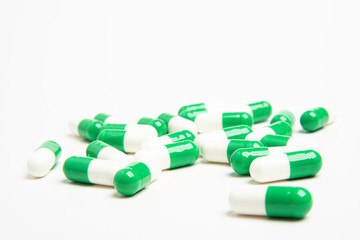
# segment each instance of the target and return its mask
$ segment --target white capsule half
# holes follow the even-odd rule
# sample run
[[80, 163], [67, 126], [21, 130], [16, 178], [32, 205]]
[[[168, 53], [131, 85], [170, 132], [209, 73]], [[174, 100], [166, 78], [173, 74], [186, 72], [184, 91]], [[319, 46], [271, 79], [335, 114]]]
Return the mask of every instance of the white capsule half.
[[266, 216], [266, 206], [265, 202], [266, 194], [268, 186], [242, 186], [234, 188], [230, 193], [229, 200], [230, 208], [235, 212], [240, 214], [249, 215], [253, 215]]
[[290, 165], [289, 160], [286, 154], [275, 155], [262, 157], [257, 158], [251, 163], [249, 171], [252, 178], [257, 182], [261, 183], [281, 180], [290, 178]]

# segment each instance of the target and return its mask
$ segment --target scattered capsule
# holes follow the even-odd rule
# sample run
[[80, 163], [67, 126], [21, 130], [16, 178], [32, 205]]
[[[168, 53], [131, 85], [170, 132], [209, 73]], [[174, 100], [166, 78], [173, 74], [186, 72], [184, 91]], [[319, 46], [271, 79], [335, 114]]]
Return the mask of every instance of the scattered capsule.
[[239, 174], [244, 175], [248, 175], [249, 173], [249, 169], [251, 164], [256, 158], [271, 155], [277, 155], [292, 151], [293, 150], [285, 147], [258, 147], [256, 148], [242, 148], [237, 150], [231, 155], [230, 160], [230, 164], [234, 171]]
[[157, 131], [158, 132], [158, 136], [162, 136], [168, 133], [166, 132], [168, 131], [166, 123], [162, 120], [160, 119], [156, 119], [145, 117], [138, 119], [137, 125], [138, 124], [149, 125], [154, 127]]
[[112, 161], [96, 159], [91, 158], [87, 157], [81, 157], [73, 156], [65, 160], [63, 167], [64, 174], [69, 180], [77, 182], [104, 185], [113, 186], [113, 180], [116, 173], [131, 163], [130, 159], [126, 158], [122, 159], [122, 161]]
[[134, 131], [138, 131], [143, 132], [146, 134], [150, 134], [155, 136], [156, 138], [158, 135], [158, 134], [156, 130], [153, 126], [148, 125], [136, 124], [104, 124], [102, 130], [110, 129], [117, 130]]
[[267, 186], [242, 186], [233, 189], [230, 193], [229, 200], [230, 208], [236, 213], [244, 215], [255, 215], [272, 217], [293, 218], [303, 218], [308, 214], [312, 207], [312, 197], [309, 191], [304, 188], [300, 187]]
[[292, 129], [290, 125], [285, 122], [277, 122], [268, 126], [255, 130], [247, 135], [245, 138], [245, 139], [250, 140], [256, 140], [260, 141], [264, 136], [269, 135], [280, 135], [291, 136], [292, 134]]
[[301, 115], [300, 122], [304, 130], [311, 132], [315, 131], [322, 128], [328, 124], [333, 122], [334, 121], [333, 116], [330, 115], [329, 111], [322, 107], [319, 107], [312, 109], [305, 112]]
[[141, 145], [141, 148], [145, 148], [154, 146], [159, 145], [164, 145], [168, 144], [182, 141], [187, 140], [193, 141], [195, 139], [195, 135], [191, 132], [187, 130], [184, 130], [176, 132], [161, 136], [157, 138], [152, 139], [145, 142]]
[[96, 140], [98, 135], [103, 127], [103, 123], [97, 120], [91, 119], [75, 119], [75, 118], [69, 121], [69, 127], [71, 131], [74, 135], [79, 136], [85, 139], [92, 141]]
[[289, 136], [279, 135], [265, 135], [265, 136], [261, 138], [260, 142], [261, 142], [267, 147], [280, 147], [284, 146], [291, 147], [298, 147], [307, 148], [311, 147], [311, 144], [307, 142], [304, 142], [298, 139], [299, 138], [294, 138]]
[[89, 144], [86, 150], [86, 156], [88, 157], [101, 159], [108, 160], [116, 160], [121, 161], [125, 159], [129, 158], [125, 153], [115, 148], [110, 145], [98, 140], [95, 140]]
[[221, 129], [229, 127], [241, 125], [245, 125], [251, 127], [253, 124], [253, 119], [251, 115], [245, 112], [233, 112], [219, 113], [213, 112], [215, 113], [204, 113], [200, 114], [196, 117], [194, 121], [197, 126], [200, 133]]
[[195, 118], [199, 115], [203, 113], [207, 113], [209, 112], [205, 109], [196, 109], [198, 110], [188, 111], [183, 111], [178, 115], [189, 120], [194, 121], [195, 121]]
[[281, 110], [271, 119], [270, 124], [277, 123], [275, 122], [283, 121], [287, 123], [291, 126], [293, 126], [295, 122], [295, 117], [293, 113], [287, 110]]
[[258, 141], [240, 140], [227, 140], [222, 139], [220, 140], [212, 140], [204, 141], [200, 149], [202, 155], [204, 159], [211, 162], [228, 163], [229, 163], [231, 155], [238, 149], [243, 148], [250, 148], [263, 147], [262, 143]]
[[322, 166], [322, 160], [320, 154], [313, 150], [304, 150], [302, 151], [288, 152], [280, 155], [268, 156], [261, 157], [257, 158], [251, 163], [250, 168], [250, 175], [255, 181], [260, 183], [276, 181], [288, 179], [293, 179], [307, 177], [316, 175], [320, 170]]
[[171, 133], [183, 130], [187, 130], [191, 131], [194, 135], [197, 135], [198, 131], [197, 127], [195, 123], [189, 120], [182, 117], [167, 113], [163, 113], [159, 115], [158, 119], [159, 119], [163, 120], [166, 124], [168, 129], [168, 133]]
[[135, 153], [134, 158], [135, 161], [140, 160], [144, 158], [148, 158], [150, 156], [154, 158], [160, 159], [162, 165], [162, 169], [171, 169], [188, 165], [194, 164], [197, 159], [198, 159], [199, 155], [199, 150], [197, 146], [191, 141], [186, 140], [184, 141], [164, 145], [146, 148], [139, 151]]
[[125, 118], [117, 116], [113, 116], [105, 113], [99, 113], [93, 118], [96, 120], [97, 120], [104, 123], [102, 124], [125, 124], [129, 122], [129, 120]]
[[118, 192], [124, 195], [129, 196], [133, 195], [143, 189], [153, 181], [160, 177], [162, 170], [161, 162], [158, 158], [144, 158], [138, 161], [131, 163], [127, 166], [117, 172], [114, 178], [113, 182], [115, 187]]
[[54, 167], [61, 154], [61, 147], [56, 142], [52, 141], [46, 141], [38, 148], [32, 153], [27, 162], [27, 167], [28, 171], [32, 176], [37, 177], [42, 177], [48, 174], [50, 170]]

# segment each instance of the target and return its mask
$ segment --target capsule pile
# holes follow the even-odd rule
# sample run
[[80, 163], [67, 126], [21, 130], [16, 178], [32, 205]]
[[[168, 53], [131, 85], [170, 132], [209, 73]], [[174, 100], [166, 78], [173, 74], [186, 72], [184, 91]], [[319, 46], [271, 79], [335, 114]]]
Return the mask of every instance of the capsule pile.
[[[261, 183], [315, 176], [322, 168], [322, 159], [319, 153], [304, 143], [292, 138], [293, 128], [296, 119], [293, 113], [287, 110], [280, 111], [273, 116], [267, 126], [252, 130], [253, 124], [268, 120], [272, 113], [272, 107], [268, 102], [262, 101], [245, 105], [227, 105], [202, 103], [183, 106], [179, 109], [178, 114], [162, 113], [156, 119], [144, 117], [130, 123], [122, 116], [118, 117], [103, 113], [100, 113], [93, 118], [81, 119], [73, 119], [69, 122], [70, 132], [89, 141], [85, 156], [71, 156], [63, 162], [63, 173], [67, 179], [78, 182], [114, 186], [119, 193], [128, 196], [133, 195], [145, 188], [153, 181], [159, 178], [163, 170], [172, 169], [194, 164], [201, 156], [205, 161], [229, 164], [236, 173], [242, 175], [250, 175], [254, 181]], [[307, 215], [312, 206], [312, 196], [306, 189], [299, 187], [260, 186], [240, 186], [232, 190], [229, 197], [230, 208], [238, 214], [262, 215], [272, 217], [302, 218]], [[27, 163], [29, 173], [35, 177], [43, 177], [54, 167], [61, 154], [61, 148], [56, 142], [46, 141], [32, 154]], [[300, 122], [305, 131], [313, 132], [322, 128], [333, 121], [329, 111], [322, 107], [318, 107], [303, 113]]]

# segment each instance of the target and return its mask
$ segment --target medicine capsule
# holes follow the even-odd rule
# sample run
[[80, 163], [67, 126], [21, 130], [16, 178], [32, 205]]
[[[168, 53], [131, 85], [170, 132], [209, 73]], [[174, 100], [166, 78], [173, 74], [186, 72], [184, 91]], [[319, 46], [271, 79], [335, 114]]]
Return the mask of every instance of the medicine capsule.
[[144, 158], [148, 158], [150, 155], [152, 158], [156, 158], [160, 160], [162, 165], [162, 169], [171, 169], [188, 165], [194, 164], [197, 159], [198, 159], [199, 155], [199, 150], [197, 146], [191, 141], [186, 140], [184, 141], [169, 144], [146, 148], [147, 149], [142, 149], [135, 153], [134, 158], [135, 161], [140, 160]]
[[158, 132], [158, 136], [162, 136], [168, 133], [166, 132], [168, 131], [166, 123], [162, 120], [160, 119], [156, 119], [145, 117], [138, 119], [137, 125], [138, 124], [149, 125], [154, 127], [157, 131]]
[[238, 149], [243, 148], [250, 148], [263, 147], [262, 143], [258, 141], [238, 140], [227, 140], [222, 139], [220, 140], [212, 140], [204, 141], [200, 149], [202, 155], [204, 159], [211, 162], [228, 163], [229, 163], [231, 155]]
[[168, 129], [168, 133], [171, 133], [183, 130], [187, 130], [191, 131], [194, 135], [197, 135], [198, 131], [197, 127], [195, 123], [189, 120], [182, 117], [167, 113], [162, 113], [164, 114], [160, 114], [158, 118], [159, 119], [163, 120], [166, 124]]
[[129, 158], [125, 158], [120, 161], [112, 161], [96, 159], [91, 158], [87, 157], [81, 157], [73, 156], [65, 160], [63, 167], [63, 171], [66, 178], [72, 181], [84, 183], [98, 184], [101, 185], [113, 186], [113, 180], [116, 173], [121, 169], [125, 168], [125, 167], [132, 162]]
[[280, 147], [284, 146], [291, 147], [303, 147], [301, 148], [311, 147], [311, 144], [307, 142], [304, 142], [298, 139], [299, 138], [294, 138], [289, 136], [279, 135], [265, 135], [265, 136], [261, 138], [260, 142], [261, 142], [267, 147]]
[[116, 190], [121, 194], [129, 196], [133, 195], [143, 189], [152, 182], [157, 179], [158, 179], [162, 171], [162, 168], [160, 160], [155, 158], [145, 158], [134, 162], [130, 164], [126, 167], [117, 172], [114, 178], [113, 182]]
[[320, 170], [322, 166], [322, 160], [320, 154], [313, 150], [306, 150], [302, 151], [288, 152], [280, 155], [272, 156], [268, 156], [256, 158], [250, 165], [250, 174], [253, 179], [257, 182], [261, 183], [289, 179], [293, 179], [307, 177], [316, 175]]
[[182, 141], [187, 140], [193, 141], [195, 139], [195, 135], [191, 132], [187, 130], [184, 130], [176, 132], [161, 136], [157, 138], [152, 139], [145, 142], [141, 145], [141, 148], [145, 148], [160, 145], [164, 145]]
[[224, 113], [204, 113], [200, 114], [196, 117], [194, 121], [197, 126], [200, 133], [216, 130], [229, 127], [241, 125], [245, 125], [251, 127], [253, 124], [253, 119], [251, 115], [245, 112], [228, 112]]
[[295, 117], [293, 113], [287, 110], [281, 110], [271, 119], [270, 124], [272, 124], [276, 122], [283, 121], [287, 123], [291, 126], [293, 127], [293, 126], [295, 122]]
[[153, 126], [149, 125], [135, 124], [104, 124], [102, 130], [111, 129], [117, 130], [134, 131], [138, 131], [143, 132], [146, 134], [152, 135], [157, 138], [158, 134], [156, 130]]
[[125, 159], [126, 160], [129, 158], [125, 153], [111, 146], [110, 145], [98, 140], [95, 140], [89, 144], [86, 150], [86, 155], [87, 157], [103, 159], [108, 160], [116, 160], [121, 161]]
[[293, 218], [303, 218], [308, 214], [312, 207], [312, 197], [309, 191], [304, 188], [300, 187], [267, 186], [242, 186], [233, 189], [230, 193], [229, 200], [230, 207], [235, 213], [246, 215], [255, 215], [272, 217]]
[[230, 127], [219, 130], [216, 130], [207, 132], [197, 135], [194, 141], [196, 145], [200, 148], [201, 148], [202, 142], [205, 141], [213, 139], [223, 140], [230, 139], [243, 139], [252, 132], [251, 128], [245, 125], [240, 125], [238, 126]]
[[178, 115], [180, 116], [187, 119], [191, 121], [195, 121], [195, 118], [199, 115], [203, 113], [207, 113], [209, 112], [205, 109], [196, 109], [198, 110], [188, 111], [183, 111]]
[[50, 170], [54, 167], [61, 154], [61, 147], [56, 142], [52, 141], [46, 141], [38, 148], [32, 153], [27, 162], [27, 167], [28, 171], [32, 176], [37, 177], [42, 177], [48, 174]]
[[99, 121], [91, 119], [75, 119], [75, 118], [69, 121], [69, 127], [71, 131], [74, 135], [79, 136], [85, 139], [92, 141], [96, 140], [98, 135], [103, 127], [103, 123]]
[[260, 141], [264, 136], [269, 135], [280, 135], [291, 136], [292, 134], [292, 129], [290, 125], [285, 122], [277, 122], [268, 126], [255, 130], [247, 135], [245, 138], [245, 139], [250, 140], [256, 140]]
[[261, 157], [272, 155], [277, 155], [292, 151], [292, 148], [280, 147], [259, 147], [255, 148], [242, 148], [237, 150], [231, 155], [230, 160], [230, 164], [234, 171], [239, 174], [244, 175], [248, 175], [249, 173], [249, 169], [251, 164], [256, 158]]
[[99, 133], [98, 140], [99, 140], [108, 144], [123, 152], [128, 153], [133, 153], [138, 151], [143, 143], [148, 140], [155, 138], [155, 136], [151, 134], [148, 134], [137, 131], [112, 130], [108, 129], [109, 130], [104, 130]]
[[311, 132], [315, 131], [321, 128], [334, 121], [333, 116], [330, 115], [329, 111], [322, 107], [319, 107], [312, 109], [305, 112], [301, 115], [300, 122], [304, 130]]

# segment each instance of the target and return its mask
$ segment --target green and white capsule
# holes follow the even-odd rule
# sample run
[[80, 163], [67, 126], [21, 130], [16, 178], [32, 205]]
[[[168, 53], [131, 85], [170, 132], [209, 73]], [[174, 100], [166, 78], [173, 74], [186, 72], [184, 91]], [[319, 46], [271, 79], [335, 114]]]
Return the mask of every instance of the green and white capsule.
[[255, 181], [260, 183], [276, 181], [288, 179], [293, 179], [313, 176], [317, 174], [320, 170], [322, 166], [322, 159], [319, 153], [313, 150], [304, 150], [302, 151], [288, 152], [280, 155], [272, 156], [273, 155], [256, 158], [251, 164], [250, 167], [250, 175]]
[[200, 149], [203, 158], [208, 161], [212, 162], [225, 163], [229, 163], [231, 155], [238, 149], [243, 148], [250, 148], [263, 147], [262, 143], [258, 141], [240, 140], [227, 140], [222, 139], [220, 140], [212, 140], [204, 141]]
[[230, 160], [230, 164], [234, 171], [239, 174], [244, 175], [248, 175], [249, 173], [249, 169], [252, 162], [257, 158], [272, 155], [270, 156], [278, 155], [282, 154], [286, 152], [290, 152], [294, 149], [293, 148], [281, 147], [259, 147], [255, 148], [244, 148], [236, 150], [231, 156]]
[[200, 134], [196, 136], [194, 142], [201, 150], [202, 142], [214, 139], [217, 140], [238, 139], [243, 139], [252, 132], [251, 128], [245, 125], [240, 125], [238, 126], [230, 127], [218, 130], [211, 131]]
[[177, 131], [187, 130], [191, 131], [194, 135], [197, 135], [198, 131], [197, 127], [195, 123], [189, 120], [182, 117], [167, 113], [163, 113], [159, 115], [158, 119], [159, 119], [163, 120], [166, 124], [167, 125], [168, 133], [179, 132]]
[[155, 138], [153, 134], [144, 133], [144, 132], [135, 131], [131, 131], [117, 130], [108, 129], [100, 132], [98, 139], [99, 140], [108, 144], [113, 147], [114, 147], [119, 150], [126, 153], [134, 153], [138, 151], [143, 143], [148, 140], [153, 139]]
[[194, 121], [197, 126], [200, 133], [216, 130], [234, 126], [243, 125], [245, 125], [251, 127], [253, 124], [253, 119], [251, 115], [245, 112], [234, 112], [218, 113], [214, 112], [216, 113], [204, 113], [200, 114], [196, 117]]
[[129, 119], [127, 119], [123, 117], [117, 116], [113, 116], [109, 114], [103, 113], [99, 113], [93, 118], [96, 120], [103, 122], [105, 124], [124, 124], [129, 123]]
[[144, 158], [140, 160], [134, 162], [130, 164], [126, 167], [117, 172], [114, 178], [113, 182], [115, 187], [118, 192], [124, 195], [129, 196], [133, 195], [143, 189], [152, 182], [157, 179], [161, 176], [162, 168], [161, 162], [158, 158]]
[[189, 105], [184, 106], [180, 108], [178, 113], [180, 116], [184, 112], [194, 111], [201, 110], [205, 110], [209, 112], [246, 112], [252, 116], [255, 124], [259, 122], [264, 121], [270, 117], [272, 110], [271, 106], [267, 101], [258, 102], [247, 104], [222, 104], [218, 103], [214, 104], [208, 103], [201, 103]]
[[153, 126], [148, 125], [136, 124], [104, 124], [102, 130], [108, 130], [106, 129], [115, 130], [133, 131], [137, 131], [145, 133], [143, 134], [148, 134], [154, 136], [154, 138], [158, 136], [158, 134], [156, 130]]
[[333, 113], [335, 111], [329, 111], [323, 107], [318, 107], [313, 109], [312, 109], [305, 112], [301, 115], [300, 122], [304, 130], [311, 132], [318, 130], [331, 123], [335, 121], [335, 117]]
[[245, 137], [245, 139], [250, 140], [256, 140], [260, 141], [264, 136], [269, 135], [280, 135], [291, 136], [292, 134], [292, 129], [290, 125], [285, 122], [277, 122], [275, 123], [270, 125], [259, 129], [257, 129], [250, 133]]
[[178, 115], [180, 116], [187, 119], [191, 121], [195, 121], [195, 118], [199, 115], [204, 113], [208, 113], [209, 112], [205, 109], [196, 109], [198, 110], [188, 111], [183, 111]]
[[191, 132], [187, 130], [182, 130], [184, 131], [180, 131], [172, 133], [149, 140], [145, 142], [141, 145], [141, 149], [151, 147], [162, 145], [170, 144], [173, 143], [187, 140], [194, 141], [195, 137], [195, 135]]
[[165, 145], [158, 146], [146, 148], [147, 149], [142, 149], [135, 153], [134, 158], [135, 161], [143, 159], [150, 158], [149, 157], [158, 159], [161, 161], [162, 169], [171, 169], [185, 166], [189, 165], [194, 164], [199, 157], [199, 150], [197, 146], [191, 141], [186, 140], [184, 141], [178, 142]]
[[168, 128], [166, 124], [163, 120], [159, 119], [156, 119], [145, 117], [141, 118], [137, 121], [137, 124], [149, 125], [154, 127], [158, 133], [158, 136], [162, 136], [166, 134], [167, 134]]
[[72, 181], [84, 183], [104, 185], [113, 186], [113, 180], [116, 173], [121, 169], [125, 168], [125, 167], [132, 162], [129, 158], [125, 158], [120, 161], [111, 161], [91, 158], [85, 157], [72, 156], [65, 160], [63, 167], [63, 171], [66, 178]]
[[48, 174], [50, 170], [54, 167], [57, 161], [61, 155], [61, 148], [58, 143], [57, 143], [53, 141], [46, 141], [38, 148], [32, 153], [27, 162], [27, 167], [28, 171], [32, 176], [37, 177], [43, 177]]
[[129, 156], [128, 156], [123, 152], [111, 146], [110, 145], [98, 140], [95, 140], [89, 144], [86, 150], [86, 156], [88, 157], [100, 159], [109, 160], [114, 160], [119, 161], [128, 160]]
[[261, 138], [260, 142], [261, 142], [267, 147], [286, 147], [284, 146], [290, 147], [307, 148], [307, 149], [311, 148], [312, 144], [311, 143], [302, 141], [297, 138], [289, 137], [291, 136], [277, 135], [265, 135], [265, 136]]
[[74, 135], [79, 136], [85, 139], [92, 141], [96, 140], [98, 135], [103, 127], [103, 123], [97, 120], [91, 119], [87, 119], [75, 118], [70, 120], [69, 125], [70, 130]]
[[240, 186], [231, 190], [229, 197], [229, 202], [231, 210], [239, 214], [246, 215], [252, 215], [287, 218], [304, 218], [311, 210], [313, 201], [310, 192], [304, 188], [300, 187], [267, 186]]
[[281, 110], [272, 118], [270, 122], [272, 124], [281, 121], [283, 121], [287, 123], [292, 127], [294, 126], [295, 121], [295, 117], [293, 113], [287, 110]]

